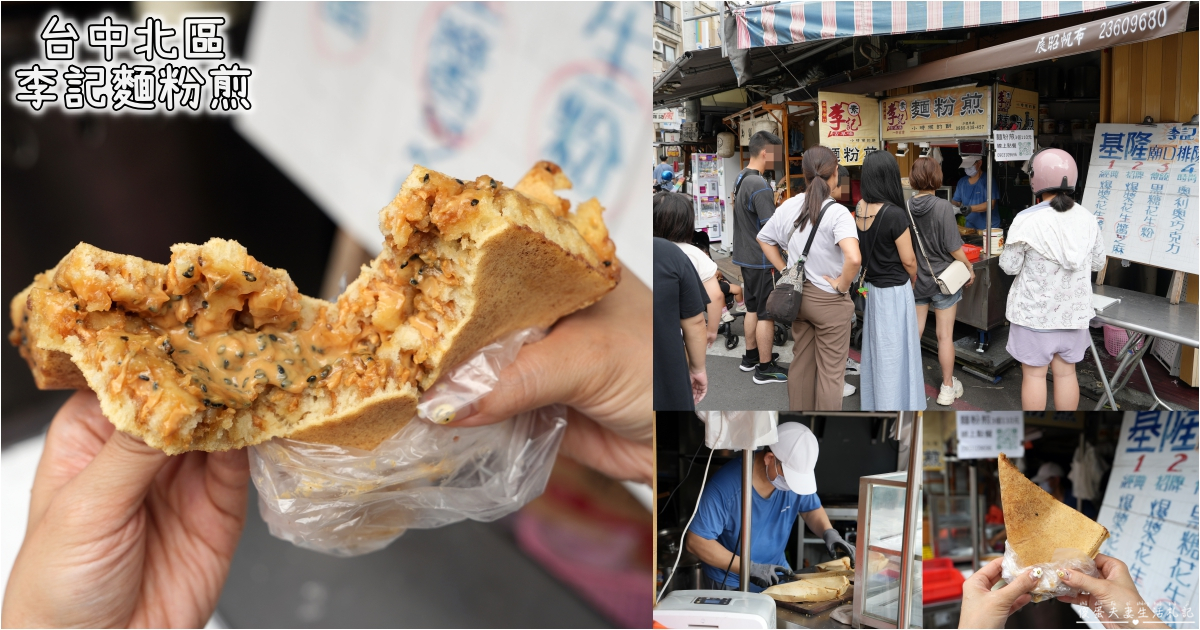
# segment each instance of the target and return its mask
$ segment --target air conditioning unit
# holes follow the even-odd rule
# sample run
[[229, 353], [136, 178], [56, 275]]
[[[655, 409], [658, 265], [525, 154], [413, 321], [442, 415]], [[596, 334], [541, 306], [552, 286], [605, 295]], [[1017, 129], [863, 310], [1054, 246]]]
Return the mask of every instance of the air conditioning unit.
[[662, 41], [655, 39], [653, 42], [653, 52], [661, 54], [664, 52], [664, 46]]

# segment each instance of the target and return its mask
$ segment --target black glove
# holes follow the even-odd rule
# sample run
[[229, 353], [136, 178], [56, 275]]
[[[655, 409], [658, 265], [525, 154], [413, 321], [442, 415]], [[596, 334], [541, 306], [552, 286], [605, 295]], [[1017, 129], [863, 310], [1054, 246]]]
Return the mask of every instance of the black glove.
[[790, 569], [785, 566], [751, 562], [750, 567], [750, 582], [759, 586], [765, 588], [775, 585], [781, 582], [779, 574], [780, 573], [787, 577], [791, 577], [795, 574]]
[[851, 568], [854, 568], [856, 551], [854, 546], [844, 540], [840, 534], [834, 529], [830, 528], [825, 531], [822, 535], [827, 548], [831, 556], [835, 559], [839, 557], [839, 551], [842, 551], [841, 555], [849, 556]]

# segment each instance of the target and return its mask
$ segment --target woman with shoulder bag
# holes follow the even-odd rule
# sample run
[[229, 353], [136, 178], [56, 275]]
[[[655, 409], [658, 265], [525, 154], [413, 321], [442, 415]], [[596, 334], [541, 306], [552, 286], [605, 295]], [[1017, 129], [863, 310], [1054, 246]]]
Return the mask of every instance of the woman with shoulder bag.
[[922, 365], [913, 289], [916, 280], [917, 266], [901, 184], [899, 167], [895, 157], [885, 151], [874, 151], [863, 162], [861, 187], [862, 199], [855, 212], [855, 220], [863, 253], [863, 274], [860, 291], [864, 295], [861, 374], [861, 409], [867, 411], [901, 411], [924, 410], [926, 406]]
[[807, 182], [806, 192], [785, 201], [756, 236], [766, 257], [781, 273], [786, 267], [780, 248], [788, 253], [788, 265], [794, 266], [808, 246], [803, 271], [804, 278], [799, 310], [792, 324], [794, 357], [788, 375], [789, 407], [794, 410], [842, 410], [843, 376], [849, 349], [853, 304], [848, 294], [849, 286], [858, 272], [861, 260], [857, 233], [852, 216], [847, 208], [833, 201], [830, 192], [838, 187], [838, 163], [831, 150], [820, 145], [806, 150], [803, 156], [804, 175]]
[[936, 403], [946, 407], [963, 395], [962, 385], [953, 375], [955, 360], [953, 333], [957, 307], [965, 288], [971, 286], [975, 279], [974, 269], [963, 250], [963, 244], [955, 218], [955, 209], [950, 202], [938, 197], [933, 193], [942, 185], [942, 169], [932, 158], [922, 157], [915, 160], [910, 171], [910, 186], [918, 192], [909, 200], [908, 207], [918, 251], [918, 265], [917, 278], [914, 288], [918, 335], [923, 334], [929, 310], [934, 310], [939, 363], [943, 374]]

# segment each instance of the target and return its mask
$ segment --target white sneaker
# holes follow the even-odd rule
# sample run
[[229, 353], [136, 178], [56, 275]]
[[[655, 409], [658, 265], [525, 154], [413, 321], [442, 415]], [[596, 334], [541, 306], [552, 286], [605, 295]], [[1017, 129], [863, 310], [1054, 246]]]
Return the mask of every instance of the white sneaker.
[[735, 314], [746, 313], [745, 303], [739, 303], [735, 302], [734, 308], [728, 310], [731, 314]]
[[860, 370], [861, 364], [851, 358], [847, 358], [845, 370], [845, 374], [850, 375], [860, 375]]
[[728, 309], [723, 309], [723, 314], [722, 312], [721, 320], [723, 323], [727, 323], [731, 322], [735, 319]]
[[848, 397], [853, 395], [856, 390], [855, 386], [844, 381], [843, 388], [843, 398]]
[[955, 400], [963, 395], [963, 391], [961, 383], [956, 377], [952, 377], [953, 386], [940, 385], [939, 395], [936, 400], [937, 404], [943, 406], [950, 406]]

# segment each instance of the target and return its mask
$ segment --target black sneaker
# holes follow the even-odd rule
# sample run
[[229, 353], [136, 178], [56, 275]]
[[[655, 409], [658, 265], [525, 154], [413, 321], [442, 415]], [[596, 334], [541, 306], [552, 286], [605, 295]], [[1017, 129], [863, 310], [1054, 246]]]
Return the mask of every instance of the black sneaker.
[[783, 383], [787, 383], [787, 375], [786, 371], [779, 367], [773, 358], [771, 363], [767, 364], [766, 370], [761, 366], [757, 366], [754, 373], [753, 380], [756, 384]]
[[[752, 359], [750, 355], [743, 355], [739, 368], [745, 372], [754, 372], [758, 364], [757, 358], [758, 354], [756, 349]], [[772, 357], [771, 362], [773, 363], [779, 358], [779, 353], [772, 353]]]

